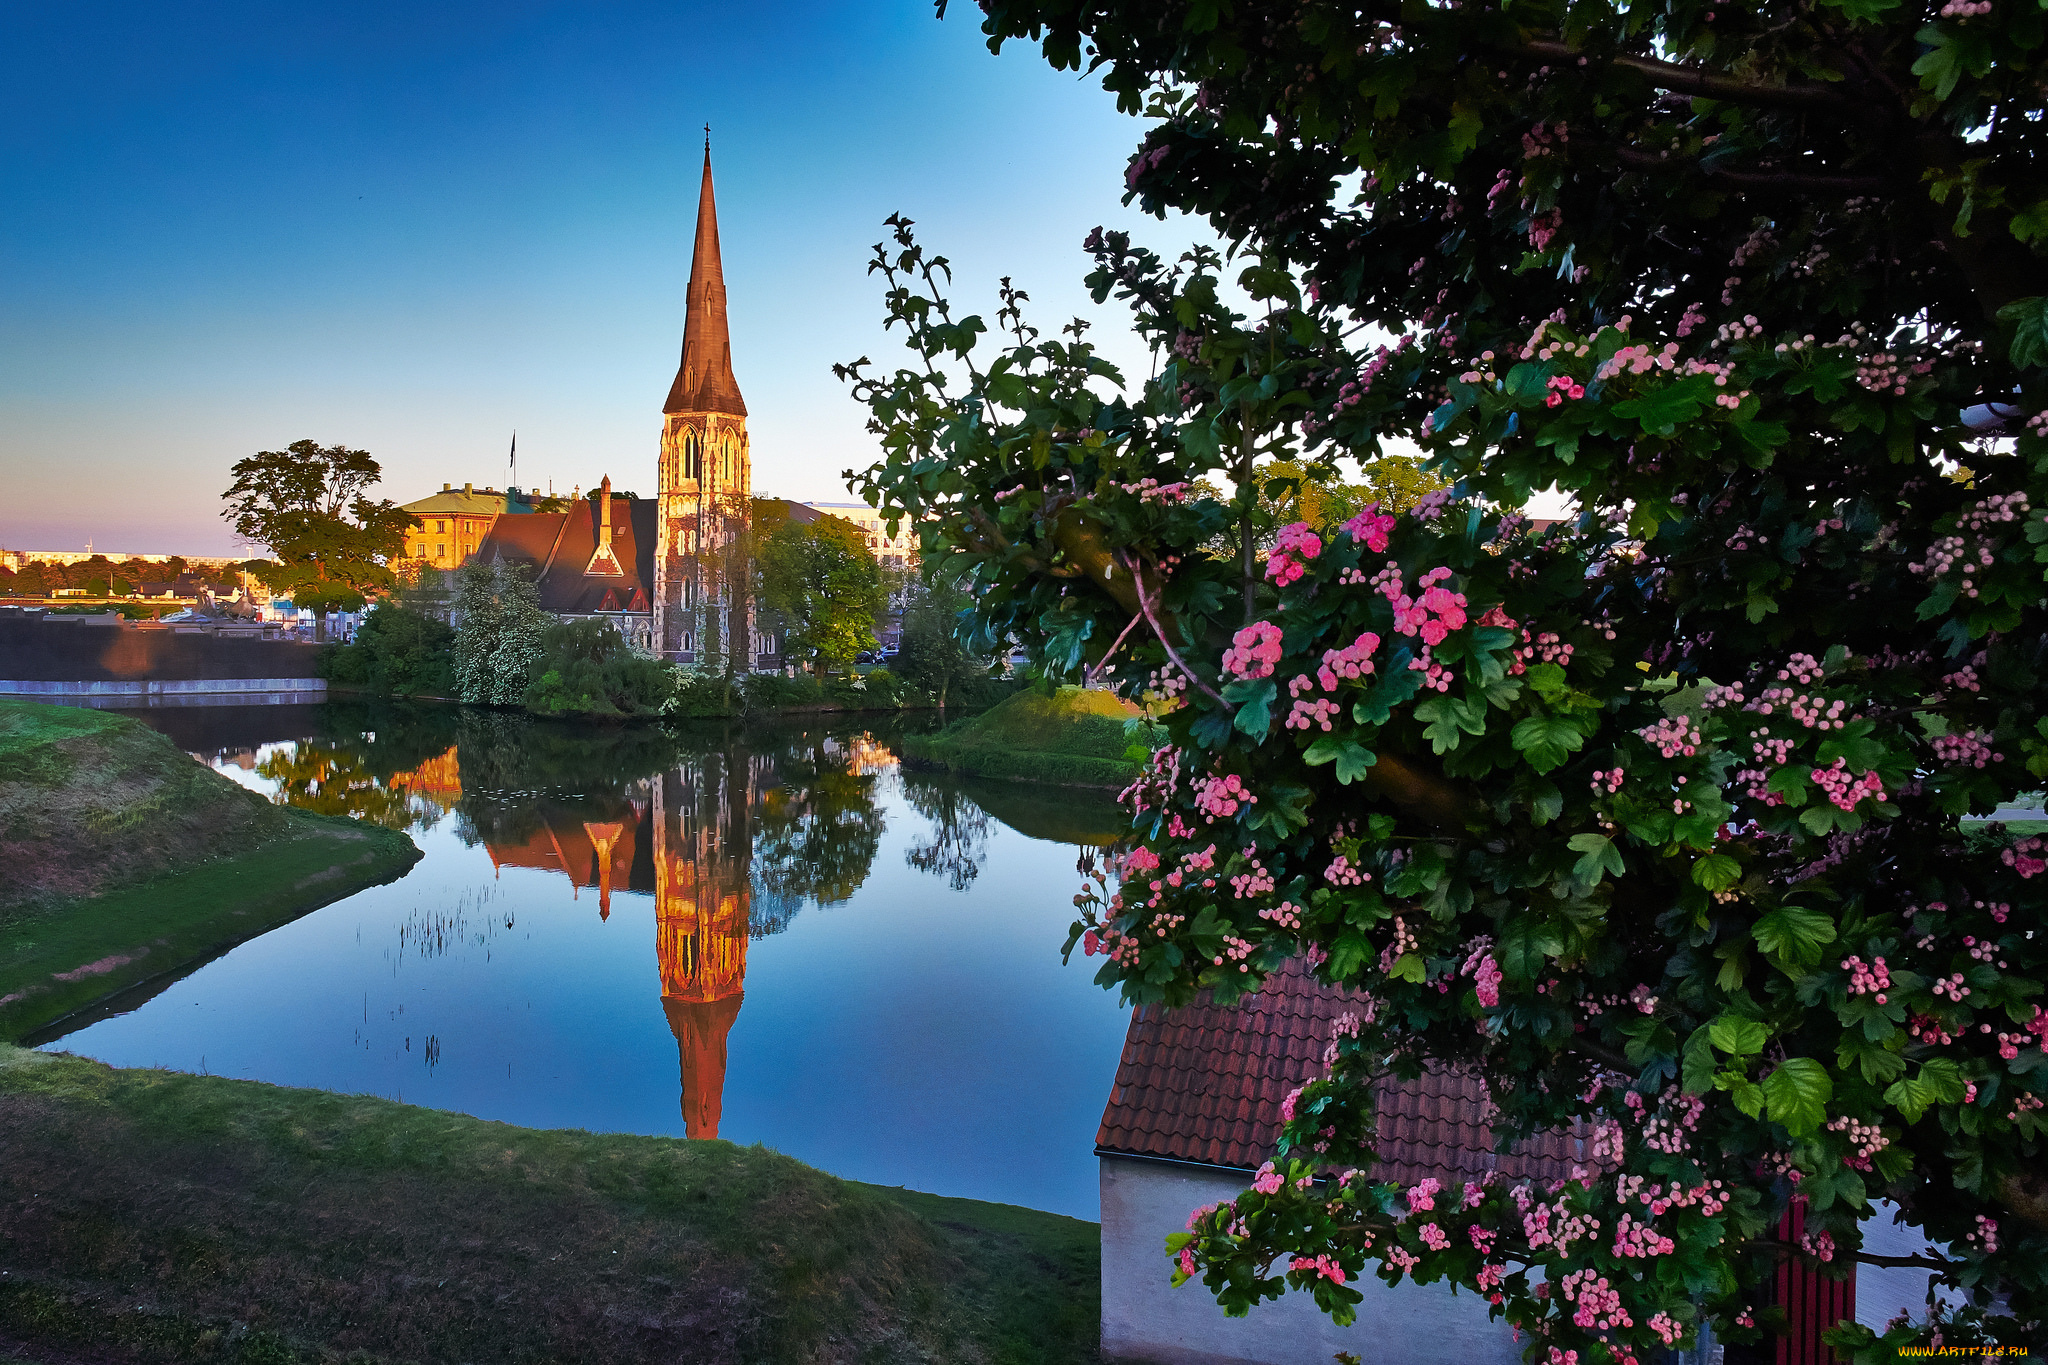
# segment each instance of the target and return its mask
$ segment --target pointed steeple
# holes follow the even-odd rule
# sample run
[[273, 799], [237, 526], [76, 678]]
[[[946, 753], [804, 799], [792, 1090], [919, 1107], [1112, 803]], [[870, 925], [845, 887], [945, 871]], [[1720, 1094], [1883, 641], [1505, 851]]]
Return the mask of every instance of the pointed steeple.
[[665, 406], [664, 413], [712, 412], [744, 417], [747, 411], [732, 371], [725, 287], [723, 280], [708, 137], [707, 133], [693, 258], [686, 299], [686, 318], [681, 362]]

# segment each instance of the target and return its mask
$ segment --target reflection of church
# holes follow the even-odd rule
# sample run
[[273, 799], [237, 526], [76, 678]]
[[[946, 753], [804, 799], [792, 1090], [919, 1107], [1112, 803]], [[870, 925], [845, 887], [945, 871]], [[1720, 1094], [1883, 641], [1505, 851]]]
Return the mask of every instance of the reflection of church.
[[687, 765], [656, 778], [652, 818], [656, 843], [657, 943], [664, 1009], [679, 1047], [683, 1113], [690, 1138], [718, 1136], [728, 1034], [741, 1006], [751, 925], [749, 871], [752, 841], [752, 794], [747, 772], [713, 757], [701, 766]]
[[630, 801], [607, 819], [586, 818], [587, 812], [556, 806], [532, 810], [533, 828], [522, 840], [486, 840], [494, 864], [560, 873], [576, 888], [597, 891], [600, 917], [609, 919], [613, 892], [652, 893], [656, 899], [656, 950], [664, 1011], [677, 1041], [681, 1076], [681, 1109], [690, 1138], [715, 1138], [719, 1132], [728, 1033], [741, 1008], [752, 907], [750, 880], [754, 802], [761, 786], [760, 759], [740, 759], [739, 765], [713, 754], [635, 784]]

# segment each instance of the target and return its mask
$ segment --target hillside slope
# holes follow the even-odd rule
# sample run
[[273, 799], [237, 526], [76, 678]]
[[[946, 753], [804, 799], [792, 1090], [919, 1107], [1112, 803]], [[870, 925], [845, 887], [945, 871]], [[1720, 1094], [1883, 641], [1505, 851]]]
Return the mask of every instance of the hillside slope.
[[198, 763], [157, 732], [116, 713], [0, 699], [0, 864], [9, 870], [0, 884], [0, 911], [95, 895], [158, 874], [179, 870], [280, 836], [292, 827], [288, 812]]
[[1032, 689], [1019, 692], [989, 710], [955, 723], [932, 735], [905, 737], [902, 753], [910, 761], [988, 778], [1020, 780], [1063, 785], [1124, 788], [1138, 775], [1139, 767], [1125, 756], [1134, 741], [1125, 734], [1125, 722], [1139, 714], [1137, 708], [1108, 692], [1068, 686], [1049, 694]]

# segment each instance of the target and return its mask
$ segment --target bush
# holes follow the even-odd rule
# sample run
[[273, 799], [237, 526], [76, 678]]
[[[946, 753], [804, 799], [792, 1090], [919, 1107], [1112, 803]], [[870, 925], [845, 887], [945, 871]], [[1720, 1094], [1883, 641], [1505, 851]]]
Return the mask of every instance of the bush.
[[378, 602], [365, 617], [352, 643], [332, 648], [323, 656], [322, 673], [331, 682], [385, 696], [452, 696], [455, 690], [452, 656], [455, 633], [444, 621], [388, 602]]
[[677, 673], [671, 666], [634, 652], [610, 621], [567, 621], [548, 626], [542, 635], [539, 674], [526, 690], [525, 705], [538, 714], [554, 716], [640, 717], [658, 715], [668, 709], [677, 686]]

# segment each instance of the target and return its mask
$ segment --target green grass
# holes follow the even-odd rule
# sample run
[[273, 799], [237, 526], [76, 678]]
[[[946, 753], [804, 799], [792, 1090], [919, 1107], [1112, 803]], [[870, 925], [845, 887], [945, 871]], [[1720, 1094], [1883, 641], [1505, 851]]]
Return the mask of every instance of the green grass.
[[902, 750], [909, 761], [986, 778], [1120, 789], [1135, 779], [1141, 769], [1127, 755], [1133, 744], [1124, 727], [1136, 709], [1109, 693], [1064, 686], [1050, 695], [1033, 690], [1019, 692], [984, 713], [955, 723], [933, 735], [905, 737]]
[[0, 882], [0, 1040], [19, 1039], [113, 994], [176, 971], [360, 888], [401, 875], [420, 855], [404, 834], [279, 806], [201, 765], [159, 733], [115, 713], [0, 699], [0, 863], [8, 872]]
[[97, 896], [14, 911], [0, 919], [0, 1040], [18, 1040], [104, 998], [206, 960], [225, 949], [361, 889], [401, 876], [421, 854], [405, 834], [341, 818], [290, 810], [285, 834], [243, 853]]
[[1050, 1214], [847, 1183], [766, 1149], [714, 1142], [524, 1129], [373, 1099], [156, 1071], [127, 1071], [0, 1046], [0, 1340], [63, 1355], [169, 1362], [457, 1361], [948, 1362], [1037, 1365], [1096, 1360], [1099, 1270], [1096, 1225]]

